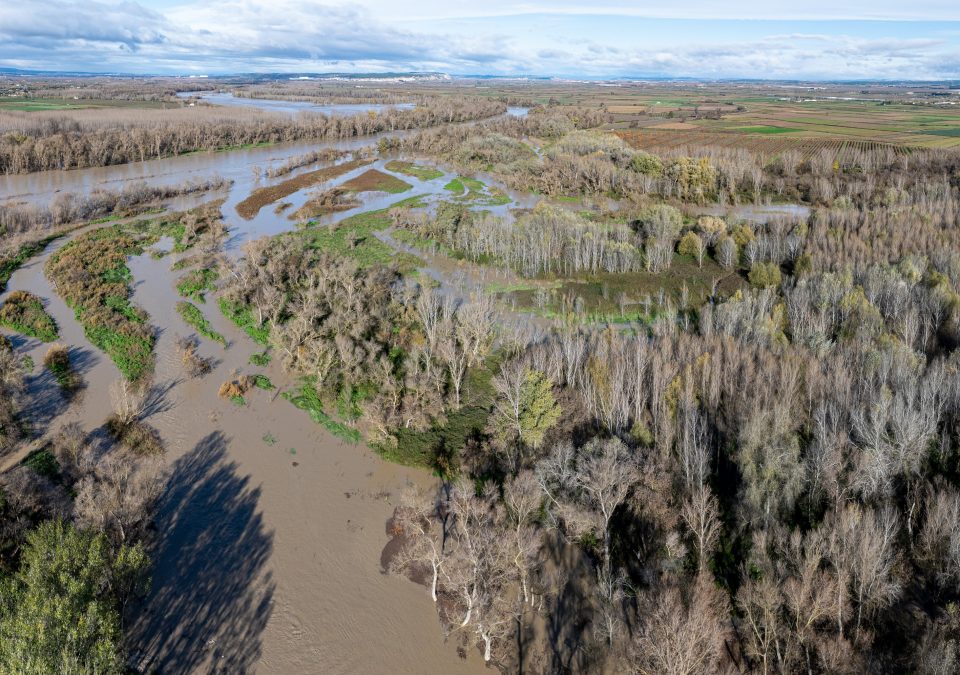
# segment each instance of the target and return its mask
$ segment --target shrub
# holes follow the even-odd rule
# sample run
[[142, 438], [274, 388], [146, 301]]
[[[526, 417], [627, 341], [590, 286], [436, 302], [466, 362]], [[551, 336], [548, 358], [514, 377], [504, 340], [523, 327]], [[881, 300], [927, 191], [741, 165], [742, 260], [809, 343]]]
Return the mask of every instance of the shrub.
[[198, 346], [196, 341], [190, 338], [178, 337], [177, 344], [183, 366], [189, 377], [196, 378], [202, 377], [210, 373], [213, 367], [213, 359], [202, 357], [197, 352]]
[[72, 392], [82, 387], [82, 379], [72, 366], [68, 347], [61, 344], [55, 344], [50, 347], [44, 357], [44, 364], [54, 377], [63, 390]]
[[682, 224], [682, 216], [679, 210], [672, 206], [664, 204], [657, 204], [646, 208], [639, 214], [638, 221], [644, 234], [649, 237], [661, 240], [674, 241], [679, 234]]
[[641, 151], [637, 151], [632, 157], [629, 165], [632, 170], [638, 173], [654, 177], [660, 177], [663, 172], [663, 165], [662, 160], [658, 156]]
[[249, 361], [249, 363], [256, 366], [263, 367], [267, 366], [271, 362], [272, 358], [268, 351], [263, 351], [265, 352], [252, 354]]
[[254, 387], [255, 383], [255, 379], [249, 376], [245, 375], [222, 383], [218, 391], [218, 396], [227, 399], [234, 399], [238, 397], [242, 397]]
[[778, 266], [772, 263], [755, 263], [751, 269], [748, 276], [751, 285], [757, 288], [777, 287], [781, 282], [781, 272]]
[[164, 449], [162, 440], [157, 430], [147, 423], [140, 420], [133, 420], [125, 423], [117, 414], [109, 416], [105, 425], [107, 430], [116, 441], [134, 453], [141, 455], [155, 455], [163, 453]]
[[25, 335], [36, 338], [44, 342], [51, 342], [57, 339], [59, 334], [57, 325], [53, 318], [45, 311], [42, 300], [31, 292], [18, 291], [11, 292], [6, 301], [0, 309], [0, 324]]

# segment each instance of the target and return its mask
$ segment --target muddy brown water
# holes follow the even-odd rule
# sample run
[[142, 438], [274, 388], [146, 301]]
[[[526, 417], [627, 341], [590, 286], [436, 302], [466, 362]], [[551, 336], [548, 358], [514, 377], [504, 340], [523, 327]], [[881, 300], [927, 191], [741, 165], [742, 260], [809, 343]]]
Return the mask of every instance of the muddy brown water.
[[[165, 443], [171, 476], [155, 522], [153, 590], [133, 628], [130, 650], [139, 668], [164, 672], [364, 673], [481, 672], [483, 659], [472, 649], [465, 660], [458, 657], [456, 639], [445, 640], [427, 590], [405, 579], [382, 574], [379, 558], [387, 539], [383, 531], [401, 489], [410, 482], [429, 487], [437, 481], [426, 472], [389, 464], [365, 447], [344, 444], [274, 392], [252, 391], [244, 408], [216, 397], [219, 384], [238, 373], [263, 372], [282, 389], [294, 386], [275, 363], [260, 369], [248, 365], [250, 354], [262, 350], [221, 316], [212, 296], [201, 308], [216, 330], [228, 337], [228, 349], [203, 339], [199, 352], [217, 359], [215, 371], [199, 381], [183, 378], [175, 337], [194, 333], [176, 313], [175, 255], [156, 260], [146, 255], [129, 259], [134, 283], [133, 302], [145, 308], [158, 330], [154, 397], [146, 420], [158, 429]], [[280, 182], [326, 164], [314, 163], [273, 181], [262, 179], [263, 170], [324, 146], [351, 151], [377, 141], [370, 137], [337, 143], [276, 145], [224, 153], [208, 152], [118, 166], [0, 177], [0, 201], [50, 202], [60, 192], [88, 193], [97, 188], [116, 190], [129, 183], [173, 184], [218, 174], [234, 183], [216, 194], [184, 196], [167, 204], [170, 210], [183, 210], [214, 198], [224, 197], [223, 216], [231, 231], [225, 252], [238, 257], [244, 242], [294, 228], [287, 215], [265, 207], [250, 221], [240, 217], [235, 207], [256, 188]], [[41, 363], [48, 345], [11, 334], [19, 354], [30, 354], [37, 366], [27, 379], [32, 406], [28, 412], [38, 436], [47, 437], [69, 422], [78, 422], [89, 431], [99, 428], [110, 412], [109, 385], [121, 376], [109, 358], [89, 343], [79, 323], [42, 272], [48, 257], [82, 231], [60, 239], [13, 274], [6, 291], [28, 290], [43, 298], [87, 386], [72, 402], [65, 399]], [[319, 219], [321, 225], [390, 205], [408, 196], [423, 195], [429, 204], [451, 196], [443, 187], [456, 173], [449, 171], [429, 182], [386, 170], [387, 157], [285, 198], [296, 211], [315, 189], [327, 189], [374, 167], [414, 185], [404, 194], [360, 193], [361, 206]], [[515, 202], [487, 209], [508, 217], [512, 208], [532, 208], [537, 198], [505, 190]]]
[[[147, 419], [164, 437], [171, 476], [157, 515], [153, 544], [154, 587], [131, 629], [130, 651], [138, 667], [163, 672], [363, 673], [482, 672], [482, 658], [472, 650], [461, 660], [454, 639], [444, 640], [428, 590], [405, 579], [381, 573], [380, 553], [387, 540], [383, 530], [401, 489], [409, 483], [431, 486], [436, 480], [426, 472], [389, 464], [364, 447], [342, 443], [274, 392], [251, 391], [243, 408], [217, 397], [217, 386], [238, 372], [262, 372], [283, 389], [293, 385], [275, 363], [264, 369], [248, 366], [249, 356], [261, 349], [224, 319], [210, 297], [202, 308], [209, 321], [230, 341], [227, 349], [204, 339], [200, 353], [218, 359], [215, 371], [201, 380], [183, 379], [175, 344], [176, 336], [193, 334], [175, 311], [177, 273], [170, 271], [174, 256], [155, 260], [146, 254], [128, 261], [135, 280], [132, 301], [146, 309], [159, 330], [154, 396]], [[29, 412], [38, 434], [50, 435], [66, 422], [77, 421], [87, 430], [99, 428], [110, 411], [108, 387], [120, 375], [111, 361], [86, 340], [81, 326], [43, 274], [43, 265], [70, 237], [57, 241], [13, 275], [7, 290], [30, 290], [43, 298], [88, 386], [74, 402], [64, 400], [52, 379], [40, 367], [47, 345], [13, 335], [19, 353], [30, 354], [37, 365], [27, 382], [35, 404]]]

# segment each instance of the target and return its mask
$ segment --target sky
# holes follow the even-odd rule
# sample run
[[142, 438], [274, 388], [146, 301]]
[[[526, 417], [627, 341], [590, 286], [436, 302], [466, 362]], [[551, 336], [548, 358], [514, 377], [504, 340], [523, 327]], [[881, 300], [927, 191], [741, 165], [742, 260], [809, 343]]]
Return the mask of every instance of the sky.
[[437, 71], [455, 75], [548, 76], [579, 78], [641, 78], [664, 77], [833, 80], [960, 80], [960, 1], [810, 0], [797, 1], [635, 0], [555, 1], [461, 0], [358, 0], [351, 2], [325, 0], [0, 0], [0, 67], [40, 70], [198, 75], [261, 72], [338, 72]]

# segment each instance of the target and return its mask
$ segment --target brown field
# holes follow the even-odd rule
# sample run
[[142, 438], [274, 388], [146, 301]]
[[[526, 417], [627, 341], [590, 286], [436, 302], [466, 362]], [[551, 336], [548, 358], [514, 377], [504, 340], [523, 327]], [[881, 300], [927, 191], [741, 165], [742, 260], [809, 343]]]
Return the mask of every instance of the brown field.
[[254, 218], [264, 206], [273, 203], [307, 187], [335, 178], [361, 166], [371, 163], [372, 160], [354, 160], [345, 163], [324, 168], [302, 174], [272, 186], [263, 187], [254, 191], [245, 199], [237, 205], [237, 213], [247, 220]]
[[908, 146], [864, 140], [854, 140], [835, 137], [805, 138], [779, 135], [745, 134], [654, 128], [648, 128], [643, 130], [615, 131], [616, 135], [622, 138], [634, 148], [656, 153], [669, 152], [689, 152], [696, 154], [694, 149], [710, 147], [732, 149], [740, 148], [757, 154], [771, 157], [790, 151], [798, 152], [802, 158], [807, 159], [823, 150], [841, 157], [849, 152], [888, 148], [899, 154], [908, 154], [912, 149]]

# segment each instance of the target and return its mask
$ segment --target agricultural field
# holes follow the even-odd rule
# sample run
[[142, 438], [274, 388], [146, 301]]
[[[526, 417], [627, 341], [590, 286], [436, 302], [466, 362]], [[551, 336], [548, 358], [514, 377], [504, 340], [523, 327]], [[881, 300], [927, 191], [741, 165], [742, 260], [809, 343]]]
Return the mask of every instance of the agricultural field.
[[792, 148], [808, 155], [822, 148], [860, 148], [891, 146], [897, 148], [950, 148], [960, 146], [960, 91], [941, 86], [911, 88], [880, 85], [862, 86], [825, 84], [813, 86], [747, 83], [663, 83], [639, 82], [569, 83], [556, 82], [521, 85], [476, 83], [474, 95], [520, 101], [522, 91], [528, 104], [567, 107], [603, 108], [611, 117], [607, 127], [616, 131], [643, 150], [708, 144], [723, 147], [744, 146], [772, 155]]
[[113, 108], [141, 108], [158, 109], [177, 108], [181, 106], [178, 102], [160, 101], [133, 101], [114, 99], [99, 99], [48, 98], [13, 96], [0, 95], [0, 111], [32, 112], [37, 111], [52, 111]]

